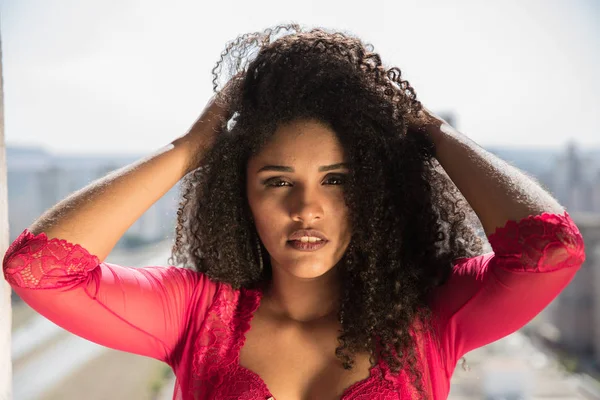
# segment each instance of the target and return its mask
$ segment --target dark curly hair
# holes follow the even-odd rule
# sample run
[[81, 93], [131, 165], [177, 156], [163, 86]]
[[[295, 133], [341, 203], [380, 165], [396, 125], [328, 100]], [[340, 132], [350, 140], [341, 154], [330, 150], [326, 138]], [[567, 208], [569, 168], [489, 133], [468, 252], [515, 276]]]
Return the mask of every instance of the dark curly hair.
[[[394, 372], [408, 366], [416, 388], [421, 388], [422, 375], [417, 362], [415, 326], [430, 327], [431, 317], [427, 302], [429, 292], [448, 278], [454, 259], [481, 254], [482, 242], [470, 217], [472, 210], [434, 158], [434, 147], [425, 132], [411, 130], [408, 123], [422, 108], [412, 87], [403, 79], [399, 68], [384, 68], [380, 56], [351, 34], [329, 32], [323, 29], [305, 30], [292, 24], [243, 35], [227, 45], [213, 72], [215, 92], [235, 76], [222, 99], [232, 112], [232, 119], [225, 121], [213, 147], [198, 161], [197, 168], [184, 178], [172, 257], [179, 263], [203, 273], [213, 280], [227, 283], [236, 288], [253, 288], [268, 282], [272, 275], [265, 247], [259, 245], [266, 261], [262, 272], [259, 266], [256, 229], [253, 224], [246, 193], [246, 168], [249, 159], [258, 152], [280, 125], [298, 119], [315, 119], [326, 123], [337, 134], [351, 168], [344, 194], [350, 213], [352, 232], [351, 243], [338, 265], [342, 281], [341, 308], [338, 314], [343, 327], [336, 353], [346, 369], [352, 368], [356, 351], [368, 351], [372, 360], [381, 356]], [[376, 355], [377, 342], [382, 350]]]

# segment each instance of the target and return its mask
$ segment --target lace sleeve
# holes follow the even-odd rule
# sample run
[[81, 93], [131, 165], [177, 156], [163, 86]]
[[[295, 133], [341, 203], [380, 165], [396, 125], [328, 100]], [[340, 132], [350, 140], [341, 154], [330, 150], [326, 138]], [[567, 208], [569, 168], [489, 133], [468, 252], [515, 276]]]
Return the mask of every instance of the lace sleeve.
[[151, 266], [140, 268], [126, 267], [103, 262], [79, 245], [55, 238], [49, 240], [44, 232], [35, 236], [26, 229], [10, 246], [3, 259], [3, 271], [7, 281], [21, 298], [38, 312], [70, 332], [105, 346], [168, 361], [190, 318], [189, 313], [192, 308], [196, 318], [210, 306], [216, 289], [215, 284], [202, 274], [183, 268]]
[[457, 360], [468, 351], [499, 339], [519, 329], [547, 306], [572, 279], [585, 259], [583, 238], [567, 212], [560, 214], [545, 213], [527, 217], [519, 221], [510, 221], [489, 236], [489, 241], [494, 252], [471, 258], [458, 260], [449, 281], [437, 290], [432, 299], [432, 308], [438, 319], [443, 348], [449, 360], [447, 367], [450, 374]]
[[48, 241], [45, 232], [35, 236], [26, 229], [9, 247], [5, 255], [3, 264], [6, 280], [14, 287], [33, 289], [56, 289], [73, 286], [85, 281], [89, 272], [98, 266], [100, 262], [98, 258], [79, 245], [55, 238]]
[[562, 215], [546, 213], [528, 217], [518, 222], [508, 221], [504, 227], [499, 228], [489, 236], [489, 241], [496, 256], [503, 258], [502, 267], [523, 271], [548, 272], [562, 268], [581, 265], [585, 259], [585, 255], [583, 239], [577, 227], [566, 211]]

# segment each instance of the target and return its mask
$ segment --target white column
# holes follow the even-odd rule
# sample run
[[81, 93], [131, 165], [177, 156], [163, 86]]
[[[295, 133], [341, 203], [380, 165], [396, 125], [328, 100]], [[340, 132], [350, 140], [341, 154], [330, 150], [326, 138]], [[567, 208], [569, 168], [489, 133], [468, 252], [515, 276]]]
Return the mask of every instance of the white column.
[[[8, 400], [12, 398], [12, 367], [10, 355], [11, 355], [11, 326], [12, 322], [11, 301], [11, 288], [5, 280], [3, 274], [0, 274], [0, 400]], [[6, 165], [6, 150], [4, 138], [4, 122], [3, 89], [2, 58], [1, 37], [0, 38], [0, 255], [4, 256], [8, 246], [9, 237], [8, 222], [7, 168]]]

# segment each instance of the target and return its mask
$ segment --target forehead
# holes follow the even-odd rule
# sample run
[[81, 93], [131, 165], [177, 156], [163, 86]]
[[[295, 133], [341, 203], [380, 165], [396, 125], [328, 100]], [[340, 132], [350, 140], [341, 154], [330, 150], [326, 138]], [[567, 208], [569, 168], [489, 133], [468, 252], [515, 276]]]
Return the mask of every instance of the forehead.
[[298, 120], [279, 126], [268, 142], [255, 157], [258, 159], [268, 159], [273, 161], [286, 162], [339, 162], [343, 161], [344, 155], [343, 149], [335, 132], [325, 124], [315, 120]]

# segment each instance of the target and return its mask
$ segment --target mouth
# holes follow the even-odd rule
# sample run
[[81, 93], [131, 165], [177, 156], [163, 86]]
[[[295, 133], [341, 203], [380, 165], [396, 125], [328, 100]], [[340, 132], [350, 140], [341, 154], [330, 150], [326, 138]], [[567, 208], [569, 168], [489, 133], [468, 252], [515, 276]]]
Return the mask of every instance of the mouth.
[[315, 251], [320, 249], [325, 246], [328, 242], [328, 240], [324, 233], [314, 229], [302, 229], [294, 232], [290, 235], [287, 244], [294, 249], [302, 251]]
[[287, 241], [287, 245], [291, 247], [296, 250], [303, 251], [315, 251], [320, 249], [325, 246], [329, 242], [326, 240], [322, 240], [310, 241], [310, 238], [309, 241], [299, 240], [291, 240]]

